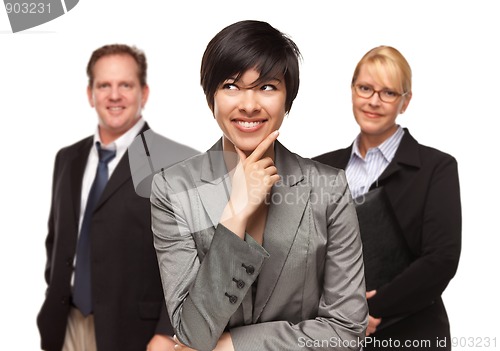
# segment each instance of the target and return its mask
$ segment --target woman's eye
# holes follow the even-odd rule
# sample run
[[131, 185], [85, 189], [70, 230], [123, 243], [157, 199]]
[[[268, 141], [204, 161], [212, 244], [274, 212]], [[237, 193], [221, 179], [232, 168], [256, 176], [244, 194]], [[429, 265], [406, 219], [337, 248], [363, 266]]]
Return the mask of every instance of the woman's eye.
[[223, 83], [222, 89], [232, 90], [236, 90], [237, 88], [237, 86], [233, 83], [225, 83], [224, 85]]
[[383, 93], [385, 95], [388, 97], [394, 97], [399, 95], [399, 94], [393, 91], [389, 90], [384, 90]]
[[275, 86], [271, 84], [266, 84], [261, 87], [261, 90], [266, 91], [271, 91], [276, 90], [276, 86]]
[[359, 90], [365, 92], [371, 92], [373, 89], [371, 87], [364, 85], [359, 85]]

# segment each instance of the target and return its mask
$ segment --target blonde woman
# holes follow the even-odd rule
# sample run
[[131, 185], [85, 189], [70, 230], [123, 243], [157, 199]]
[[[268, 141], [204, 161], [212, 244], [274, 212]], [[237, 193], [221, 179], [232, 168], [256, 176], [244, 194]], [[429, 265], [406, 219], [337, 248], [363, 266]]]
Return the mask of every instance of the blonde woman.
[[410, 66], [401, 53], [393, 47], [381, 46], [368, 51], [355, 68], [351, 87], [354, 118], [360, 127], [360, 132], [352, 145], [347, 148], [317, 156], [315, 160], [336, 167], [345, 169], [350, 188], [358, 204], [358, 213], [363, 241], [367, 284], [373, 281], [374, 286], [367, 286], [367, 294], [370, 316], [365, 350], [390, 348], [389, 338], [396, 349], [398, 343], [409, 350], [433, 349], [438, 350], [449, 350], [451, 342], [448, 319], [441, 295], [456, 272], [459, 260], [461, 245], [461, 207], [457, 163], [453, 157], [436, 149], [419, 144], [406, 128], [402, 128], [396, 120], [408, 107], [412, 97]]

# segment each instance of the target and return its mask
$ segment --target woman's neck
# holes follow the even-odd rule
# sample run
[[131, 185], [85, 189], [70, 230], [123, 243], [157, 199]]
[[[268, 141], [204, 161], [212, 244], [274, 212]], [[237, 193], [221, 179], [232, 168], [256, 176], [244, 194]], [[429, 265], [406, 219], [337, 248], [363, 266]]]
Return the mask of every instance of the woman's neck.
[[358, 148], [360, 153], [363, 158], [365, 157], [368, 150], [372, 148], [377, 147], [380, 145], [393, 135], [398, 130], [398, 125], [396, 125], [386, 132], [382, 134], [372, 135], [374, 134], [368, 134], [361, 131], [360, 136], [358, 140]]

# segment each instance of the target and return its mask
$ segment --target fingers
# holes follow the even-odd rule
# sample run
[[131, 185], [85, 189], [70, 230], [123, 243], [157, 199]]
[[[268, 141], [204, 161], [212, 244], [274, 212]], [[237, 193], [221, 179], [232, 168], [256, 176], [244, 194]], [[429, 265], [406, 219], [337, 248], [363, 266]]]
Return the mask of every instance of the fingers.
[[174, 350], [177, 351], [188, 350], [192, 350], [192, 349], [186, 346], [180, 342], [176, 336], [175, 334], [173, 338], [173, 339], [175, 343]]
[[270, 176], [269, 176], [264, 179], [264, 184], [269, 187], [273, 186], [275, 184], [280, 180], [280, 176], [278, 174], [274, 174]]
[[[245, 221], [252, 216], [262, 203], [264, 203], [271, 190], [272, 186], [279, 181], [280, 177], [271, 157], [264, 157], [265, 152], [269, 149], [278, 136], [277, 130], [266, 137], [249, 156], [235, 146], [235, 149], [240, 159], [232, 177], [232, 188], [229, 203], [230, 206], [225, 208], [223, 217], [226, 224], [230, 225], [228, 218], [235, 218], [235, 213]], [[235, 233], [240, 233], [244, 234], [244, 227], [232, 225], [236, 229]]]
[[272, 158], [270, 157], [265, 157], [265, 158], [258, 160], [258, 161], [254, 163], [257, 164], [261, 167], [265, 169], [266, 168], [274, 166], [274, 162]]
[[272, 185], [279, 179], [278, 171], [274, 164], [273, 160], [270, 158], [266, 158], [254, 163], [249, 166], [250, 173], [248, 174], [249, 180], [251, 185], [257, 185], [261, 182]]
[[261, 142], [247, 159], [248, 159], [252, 162], [254, 162], [262, 158], [262, 157], [269, 148], [277, 138], [279, 134], [279, 130], [277, 130], [273, 132], [268, 136]]
[[367, 291], [366, 294], [366, 299], [369, 299], [376, 295], [377, 291], [375, 290], [370, 290], [372, 291]]
[[376, 318], [369, 315], [369, 319], [368, 324], [366, 331], [366, 336], [368, 336], [376, 332], [377, 327], [378, 327], [382, 320], [381, 318]]

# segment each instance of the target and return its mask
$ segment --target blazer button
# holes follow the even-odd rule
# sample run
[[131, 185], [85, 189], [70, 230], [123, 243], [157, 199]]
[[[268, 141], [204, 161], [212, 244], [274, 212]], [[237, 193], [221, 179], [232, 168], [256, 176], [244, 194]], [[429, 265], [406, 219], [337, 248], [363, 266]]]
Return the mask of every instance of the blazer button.
[[235, 304], [237, 301], [237, 297], [235, 295], [231, 295], [226, 292], [225, 295], [229, 298], [229, 302], [232, 304]]
[[248, 266], [244, 264], [241, 265], [245, 268], [245, 269], [247, 273], [247, 274], [251, 275], [254, 274], [255, 270], [255, 269], [252, 265], [248, 265]]
[[233, 281], [236, 282], [236, 286], [240, 289], [241, 289], [245, 287], [245, 282], [242, 280], [238, 280], [234, 278], [233, 277]]

